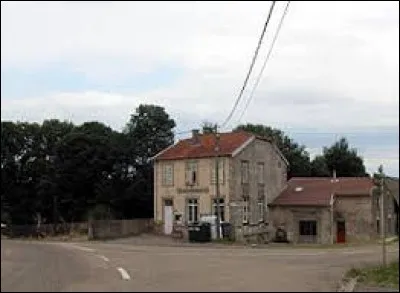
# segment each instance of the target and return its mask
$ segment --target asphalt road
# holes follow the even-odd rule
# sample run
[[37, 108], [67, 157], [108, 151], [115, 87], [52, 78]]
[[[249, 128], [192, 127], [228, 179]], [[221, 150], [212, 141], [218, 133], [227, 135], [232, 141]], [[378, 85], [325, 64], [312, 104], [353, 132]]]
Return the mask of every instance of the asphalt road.
[[80, 290], [89, 291], [103, 291], [109, 281], [111, 285], [119, 281], [118, 274], [106, 266], [101, 259], [95, 258], [88, 254], [78, 250], [59, 245], [21, 241], [17, 241], [1, 240], [1, 291], [12, 292], [49, 292], [76, 291]]
[[[375, 246], [326, 250], [320, 249], [270, 248], [223, 248], [142, 246], [125, 243], [104, 243], [100, 242], [88, 243], [42, 243], [15, 241], [2, 241], [1, 250], [1, 291], [157, 291], [276, 291], [319, 292], [336, 290], [338, 282], [345, 271], [353, 266], [376, 262], [380, 260], [380, 247]], [[390, 259], [398, 259], [398, 247], [394, 246], [388, 249]]]

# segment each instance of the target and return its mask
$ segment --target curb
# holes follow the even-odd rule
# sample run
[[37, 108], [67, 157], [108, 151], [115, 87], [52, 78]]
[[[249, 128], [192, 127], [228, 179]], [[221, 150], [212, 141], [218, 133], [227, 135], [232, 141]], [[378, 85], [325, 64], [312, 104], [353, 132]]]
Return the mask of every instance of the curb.
[[355, 278], [351, 278], [349, 279], [343, 278], [339, 285], [339, 287], [337, 291], [335, 292], [353, 292], [357, 283], [357, 277]]

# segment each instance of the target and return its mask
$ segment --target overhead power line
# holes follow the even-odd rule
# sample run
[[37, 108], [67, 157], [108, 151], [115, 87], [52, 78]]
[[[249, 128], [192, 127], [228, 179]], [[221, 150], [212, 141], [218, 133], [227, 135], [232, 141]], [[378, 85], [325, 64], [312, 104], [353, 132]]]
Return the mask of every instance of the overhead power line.
[[289, 8], [290, 2], [288, 0], [283, 13], [279, 23], [270, 48], [267, 54], [260, 72], [254, 85], [251, 92], [244, 109], [243, 110], [238, 120], [238, 124], [240, 124], [241, 120], [249, 105], [259, 84], [266, 66], [269, 60], [274, 46], [277, 39], [282, 26], [284, 20]]
[[173, 132], [174, 134], [174, 136], [180, 136], [178, 135], [188, 134], [192, 132], [192, 130], [188, 130], [184, 131], [181, 131]]
[[250, 66], [247, 74], [240, 92], [237, 98], [231, 111], [225, 120], [221, 125], [221, 127], [223, 127], [228, 123], [235, 111], [242, 97], [244, 91], [247, 85], [248, 81], [253, 69], [255, 62], [257, 58], [258, 54], [260, 48], [267, 28], [272, 15], [272, 14], [275, 4], [276, 1], [272, 1], [272, 3], [265, 23], [260, 37]]

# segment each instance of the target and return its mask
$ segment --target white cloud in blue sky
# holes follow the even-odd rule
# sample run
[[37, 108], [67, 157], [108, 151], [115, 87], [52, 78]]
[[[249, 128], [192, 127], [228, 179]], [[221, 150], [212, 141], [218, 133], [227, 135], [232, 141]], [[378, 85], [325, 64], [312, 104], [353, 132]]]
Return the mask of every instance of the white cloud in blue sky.
[[[219, 122], [226, 117], [239, 90], [269, 8], [270, 2], [13, 2], [1, 1], [1, 120], [17, 120], [40, 121], [46, 118], [70, 119], [77, 123], [89, 120], [100, 120], [120, 130], [133, 110], [141, 103], [155, 103], [163, 105], [178, 123], [178, 131], [196, 127], [204, 120]], [[284, 129], [299, 142], [308, 146], [312, 155], [321, 151], [323, 146], [331, 144], [338, 136], [345, 135], [364, 157], [369, 171], [373, 171], [383, 162], [388, 173], [398, 176], [399, 172], [399, 53], [399, 2], [339, 2], [292, 2], [291, 6], [264, 77], [255, 96], [241, 122], [261, 123]], [[264, 58], [285, 2], [277, 2], [277, 7], [260, 54]], [[246, 101], [239, 105], [238, 114], [233, 117], [231, 126], [235, 126]], [[254, 71], [259, 72], [262, 63], [260, 59]], [[254, 75], [250, 80], [250, 86], [256, 81]]]

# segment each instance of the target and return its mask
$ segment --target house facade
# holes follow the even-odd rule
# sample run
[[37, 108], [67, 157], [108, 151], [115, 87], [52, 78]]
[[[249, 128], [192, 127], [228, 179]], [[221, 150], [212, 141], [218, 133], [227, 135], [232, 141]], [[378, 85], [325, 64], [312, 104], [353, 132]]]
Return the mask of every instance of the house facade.
[[[387, 229], [387, 234], [392, 235], [399, 235], [400, 220], [399, 213], [399, 178], [386, 177], [384, 180], [384, 189], [386, 192], [386, 202], [387, 213], [386, 211], [387, 217], [387, 221], [386, 225]], [[376, 217], [379, 221], [379, 215], [376, 215]]]
[[287, 162], [276, 146], [270, 140], [242, 131], [229, 133], [213, 134], [200, 134], [194, 130], [191, 138], [181, 140], [158, 154], [154, 158], [154, 217], [157, 222], [162, 223], [164, 234], [171, 234], [176, 223], [183, 223], [183, 226], [199, 221], [201, 216], [216, 215], [217, 206], [216, 187], [216, 163], [218, 159], [219, 195], [219, 201], [221, 221], [232, 225], [235, 240], [243, 240], [257, 237], [267, 231], [265, 227], [268, 220], [267, 204], [273, 201], [280, 193], [286, 184]]
[[[291, 178], [286, 187], [278, 197], [269, 205], [271, 224], [274, 230], [282, 229], [287, 233], [289, 242], [300, 243], [315, 243], [328, 244], [370, 240], [380, 236], [380, 224], [379, 220], [380, 212], [379, 199], [372, 179], [368, 177], [362, 177], [338, 178]], [[396, 219], [393, 197], [385, 193], [385, 214], [388, 219], [386, 223], [387, 235], [391, 235], [395, 230], [396, 222], [389, 219]]]

